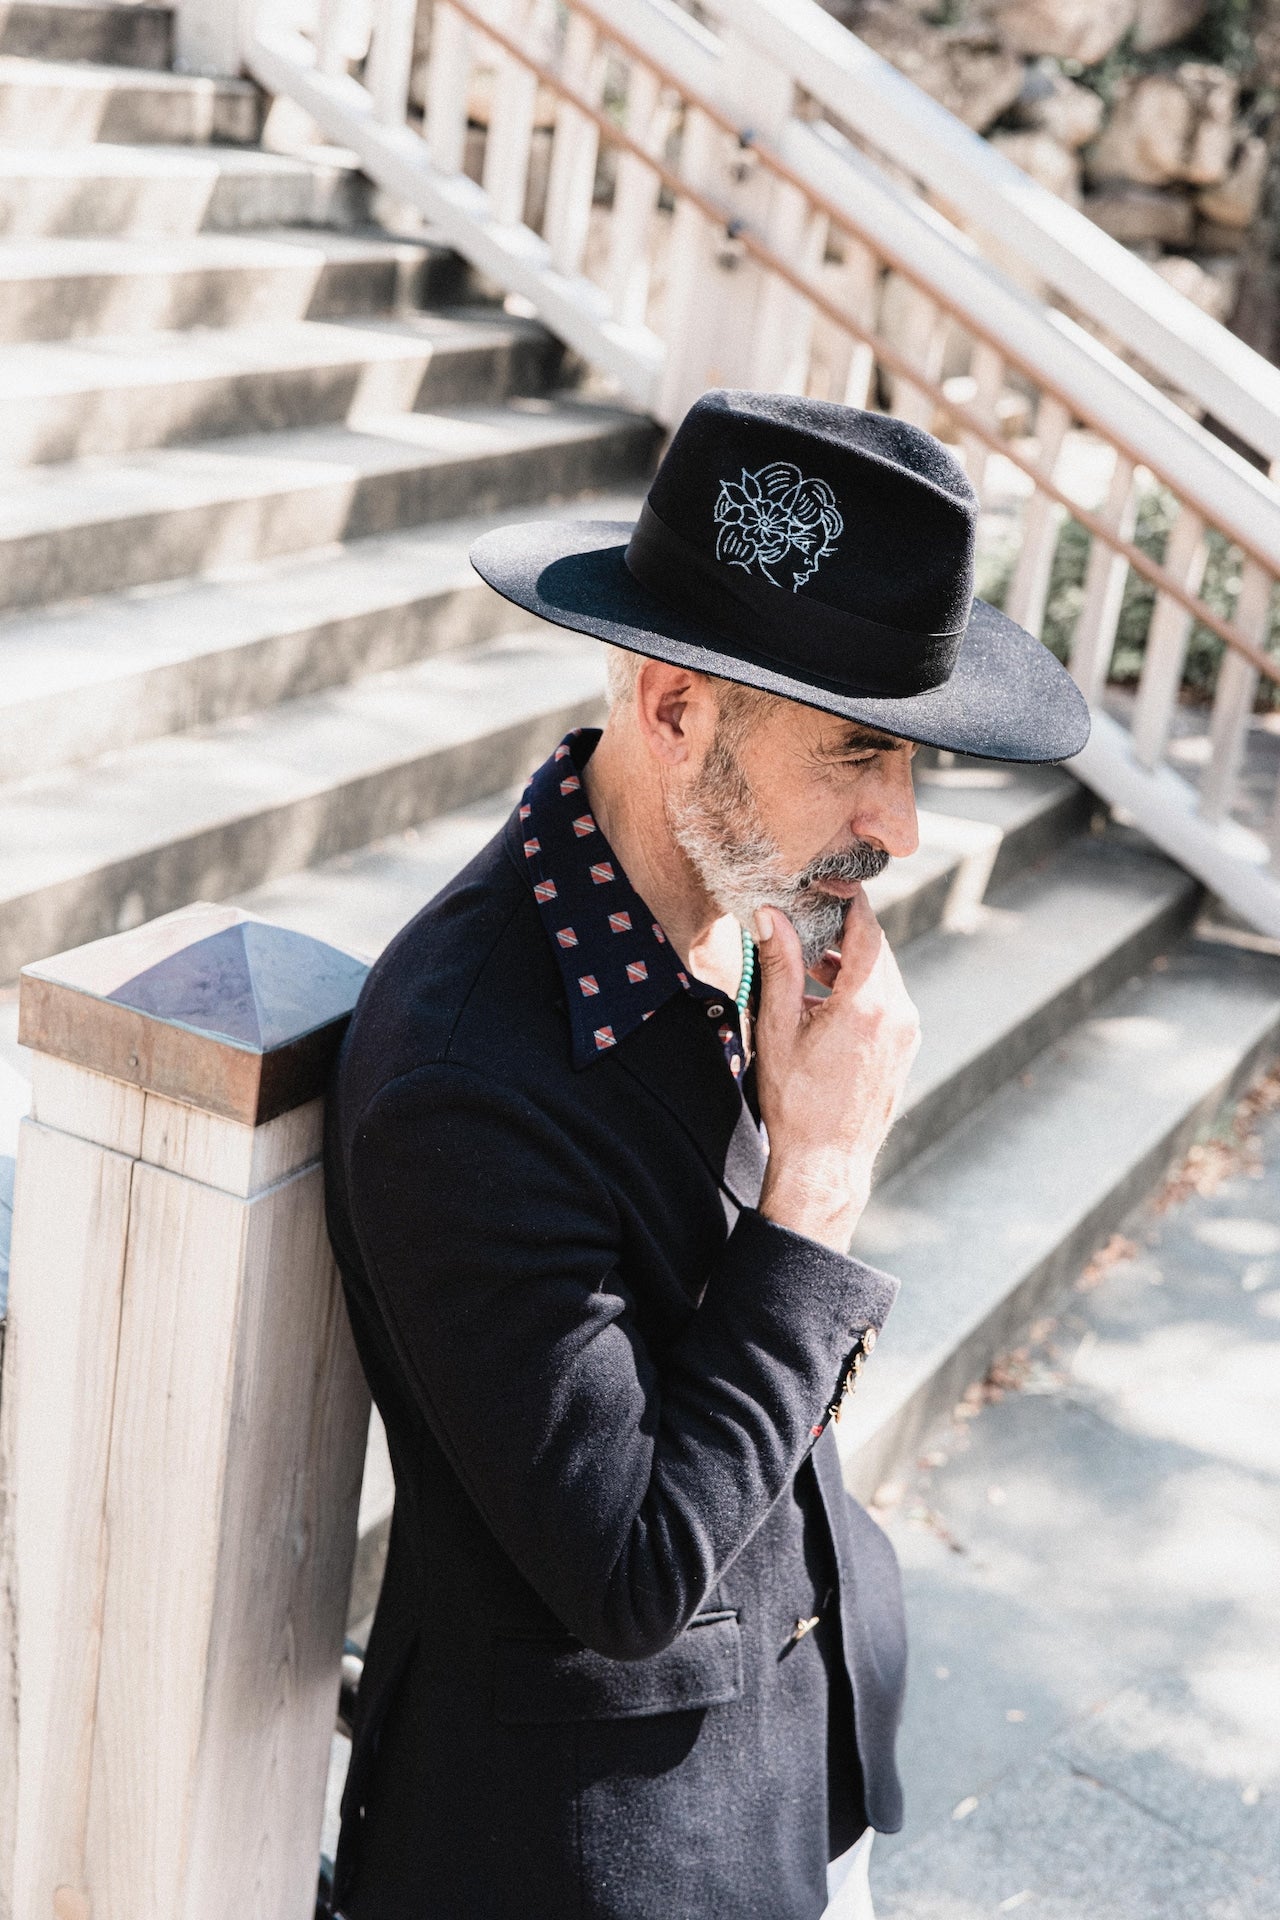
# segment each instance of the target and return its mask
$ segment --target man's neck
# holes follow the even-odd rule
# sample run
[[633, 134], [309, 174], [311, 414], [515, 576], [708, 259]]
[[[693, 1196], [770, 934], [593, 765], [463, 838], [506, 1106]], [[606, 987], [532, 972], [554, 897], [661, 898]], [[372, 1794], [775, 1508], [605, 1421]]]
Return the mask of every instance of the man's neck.
[[657, 767], [648, 755], [633, 748], [628, 731], [615, 723], [606, 727], [582, 774], [590, 808], [637, 893], [646, 901], [690, 973], [732, 996], [738, 991], [742, 965], [741, 929], [735, 917], [722, 912], [709, 896], [686, 853], [674, 840], [669, 829]]

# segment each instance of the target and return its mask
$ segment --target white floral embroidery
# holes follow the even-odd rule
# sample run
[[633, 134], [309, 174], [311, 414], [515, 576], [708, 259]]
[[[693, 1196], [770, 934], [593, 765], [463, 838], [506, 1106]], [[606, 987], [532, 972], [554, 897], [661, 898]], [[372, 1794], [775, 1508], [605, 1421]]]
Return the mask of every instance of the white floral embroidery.
[[793, 593], [812, 576], [821, 560], [833, 552], [844, 523], [830, 486], [823, 480], [803, 477], [798, 467], [786, 462], [772, 462], [751, 475], [743, 468], [739, 483], [722, 479], [714, 515], [718, 527], [716, 558], [749, 571], [757, 569], [777, 587], [789, 584], [772, 570], [791, 556], [790, 583]]

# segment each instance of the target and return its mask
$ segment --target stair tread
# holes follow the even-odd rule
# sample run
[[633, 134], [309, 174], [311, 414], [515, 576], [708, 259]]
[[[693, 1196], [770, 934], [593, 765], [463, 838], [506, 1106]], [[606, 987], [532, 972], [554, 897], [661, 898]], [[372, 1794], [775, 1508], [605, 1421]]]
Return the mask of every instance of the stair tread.
[[46, 397], [96, 393], [107, 389], [146, 388], [233, 378], [244, 374], [392, 362], [424, 364], [431, 355], [473, 351], [546, 335], [539, 323], [494, 309], [459, 309], [400, 316], [270, 320], [229, 327], [177, 329], [148, 334], [101, 335], [65, 342], [26, 342], [0, 346], [0, 402], [29, 403]]
[[213, 178], [225, 173], [250, 174], [272, 177], [294, 177], [314, 172], [318, 167], [355, 169], [355, 159], [348, 149], [336, 147], [310, 149], [302, 154], [279, 153], [258, 147], [210, 146], [156, 142], [142, 145], [106, 141], [83, 147], [25, 146], [0, 147], [0, 179], [37, 177], [78, 178], [109, 176], [124, 179], [148, 179], [156, 177]]
[[904, 980], [921, 1016], [922, 1043], [904, 1094], [902, 1113], [909, 1112], [970, 1062], [983, 1055], [1073, 982], [1129, 943], [1138, 932], [1195, 892], [1195, 884], [1183, 871], [1154, 852], [1083, 834], [1061, 849], [1042, 871], [1021, 875], [982, 904], [974, 927], [963, 931], [936, 930], [909, 943], [900, 955]]
[[0, 88], [35, 87], [66, 90], [118, 92], [140, 90], [207, 96], [211, 95], [256, 97], [258, 88], [246, 79], [185, 74], [163, 69], [137, 68], [96, 62], [66, 61], [8, 54], [0, 56]]
[[295, 804], [461, 741], [477, 741], [528, 716], [596, 696], [603, 690], [604, 659], [596, 642], [546, 627], [514, 634], [464, 652], [446, 654], [213, 727], [164, 738], [104, 758], [87, 769], [15, 783], [0, 793], [0, 901], [18, 899], [229, 821], [244, 820]]
[[[387, 610], [429, 592], [442, 595], [468, 587], [487, 593], [467, 558], [469, 546], [482, 532], [513, 515], [477, 515], [350, 542], [237, 569], [224, 575], [178, 581], [0, 618], [0, 711], [134, 677], [140, 673], [225, 652], [317, 624]], [[635, 519], [642, 493], [597, 495], [575, 502], [575, 511], [590, 510], [593, 517]], [[540, 502], [518, 510], [530, 520], [562, 514], [564, 507]]]
[[441, 249], [432, 240], [313, 227], [276, 228], [262, 227], [242, 232], [199, 232], [180, 236], [82, 235], [26, 236], [0, 240], [0, 284], [63, 277], [155, 276], [215, 269], [313, 271], [320, 262], [363, 263], [418, 260], [428, 251]]
[[0, 541], [23, 539], [76, 526], [117, 523], [132, 517], [266, 498], [279, 493], [347, 489], [366, 476], [449, 464], [459, 459], [495, 456], [606, 436], [641, 420], [633, 411], [562, 397], [443, 408], [428, 413], [367, 416], [352, 424], [330, 424], [222, 439], [203, 445], [161, 448], [114, 456], [93, 456], [59, 466], [27, 469], [0, 477]]
[[947, 1358], [1088, 1226], [1133, 1170], [1162, 1148], [1189, 1114], [1227, 1087], [1239, 1065], [1280, 1029], [1280, 960], [1190, 938], [1174, 948], [1163, 967], [1134, 976], [1035, 1061], [1032, 1071], [1003, 1085], [970, 1118], [876, 1189], [854, 1237], [856, 1255], [897, 1275], [903, 1285], [874, 1357], [837, 1428], [842, 1455], [852, 1461], [945, 1366]]

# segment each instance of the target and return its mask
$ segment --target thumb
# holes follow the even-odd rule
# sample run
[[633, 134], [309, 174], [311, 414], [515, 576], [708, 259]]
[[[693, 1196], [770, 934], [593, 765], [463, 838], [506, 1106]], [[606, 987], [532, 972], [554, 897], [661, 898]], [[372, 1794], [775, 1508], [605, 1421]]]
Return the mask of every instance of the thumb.
[[795, 929], [786, 913], [774, 906], [761, 906], [755, 915], [761, 980], [760, 1021], [764, 1024], [789, 1017], [792, 1024], [798, 1022], [803, 1011], [806, 975], [801, 944]]

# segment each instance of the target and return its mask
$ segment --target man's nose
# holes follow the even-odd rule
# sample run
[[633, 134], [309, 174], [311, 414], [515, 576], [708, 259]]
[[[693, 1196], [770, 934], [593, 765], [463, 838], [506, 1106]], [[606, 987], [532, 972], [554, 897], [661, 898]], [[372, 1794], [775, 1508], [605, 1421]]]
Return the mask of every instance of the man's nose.
[[859, 837], [877, 842], [894, 858], [903, 858], [914, 852], [920, 843], [912, 773], [912, 756], [903, 750], [881, 756], [882, 776], [871, 793], [864, 793], [853, 827]]

